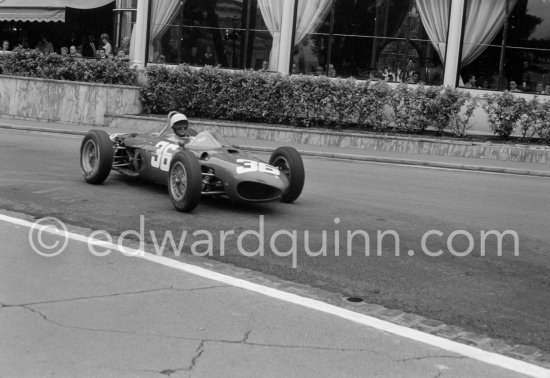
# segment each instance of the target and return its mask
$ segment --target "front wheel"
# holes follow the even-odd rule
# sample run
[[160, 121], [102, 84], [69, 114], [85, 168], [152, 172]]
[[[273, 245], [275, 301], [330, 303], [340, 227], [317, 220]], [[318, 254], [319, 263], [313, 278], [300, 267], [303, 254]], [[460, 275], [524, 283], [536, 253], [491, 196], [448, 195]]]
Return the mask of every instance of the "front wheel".
[[305, 177], [305, 173], [302, 159], [297, 150], [291, 147], [280, 147], [273, 152], [269, 160], [269, 164], [276, 167], [288, 178], [289, 184], [288, 188], [282, 193], [281, 202], [290, 203], [296, 200], [300, 195], [304, 185]]
[[80, 164], [82, 173], [85, 180], [91, 184], [100, 184], [106, 180], [111, 171], [113, 160], [113, 144], [108, 135], [104, 130], [90, 130], [85, 136], [81, 144], [80, 153]]
[[190, 151], [180, 151], [172, 159], [168, 175], [168, 190], [173, 205], [178, 211], [189, 212], [193, 210], [198, 204], [200, 200], [202, 187], [202, 174], [200, 164], [197, 158]]

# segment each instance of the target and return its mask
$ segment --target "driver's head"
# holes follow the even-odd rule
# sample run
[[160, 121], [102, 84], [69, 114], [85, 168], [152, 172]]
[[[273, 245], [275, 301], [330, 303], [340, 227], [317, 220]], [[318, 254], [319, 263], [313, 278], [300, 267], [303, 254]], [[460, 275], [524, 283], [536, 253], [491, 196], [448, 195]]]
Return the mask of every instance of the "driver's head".
[[187, 117], [183, 114], [179, 113], [175, 113], [170, 117], [170, 121], [169, 122], [171, 127], [178, 126], [176, 127], [184, 130], [187, 130], [188, 126], [188, 121]]

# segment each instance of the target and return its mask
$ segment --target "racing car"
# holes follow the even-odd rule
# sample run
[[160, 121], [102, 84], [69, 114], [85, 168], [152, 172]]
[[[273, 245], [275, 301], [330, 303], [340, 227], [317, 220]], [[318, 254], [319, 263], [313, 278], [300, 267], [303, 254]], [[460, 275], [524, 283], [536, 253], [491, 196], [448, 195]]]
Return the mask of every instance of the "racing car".
[[302, 192], [305, 176], [303, 161], [297, 150], [291, 147], [279, 147], [272, 153], [268, 162], [263, 161], [235, 147], [215, 131], [203, 131], [199, 133], [189, 128], [186, 116], [176, 112], [171, 112], [166, 123], [160, 130], [147, 133], [118, 133], [110, 135], [102, 129], [91, 130], [83, 138], [80, 149], [80, 166], [85, 181], [91, 184], [102, 184], [113, 170], [130, 177], [137, 177], [150, 181], [167, 185], [171, 202], [176, 209], [183, 212], [189, 212], [196, 208], [202, 196], [224, 196], [235, 202], [258, 202], [279, 201], [290, 203], [296, 200]]

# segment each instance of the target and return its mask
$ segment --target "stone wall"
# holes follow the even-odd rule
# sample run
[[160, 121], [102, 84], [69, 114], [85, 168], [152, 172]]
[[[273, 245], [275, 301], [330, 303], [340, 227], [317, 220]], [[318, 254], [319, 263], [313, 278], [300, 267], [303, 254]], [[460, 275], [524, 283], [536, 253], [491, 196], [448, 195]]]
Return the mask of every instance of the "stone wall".
[[143, 111], [139, 96], [139, 87], [109, 85], [20, 77], [0, 75], [0, 115], [18, 118], [22, 118], [75, 124], [105, 126], [105, 114], [139, 114]]
[[[368, 150], [394, 152], [425, 155], [463, 157], [483, 159], [550, 164], [550, 146], [535, 146], [478, 142], [457, 141], [448, 139], [427, 138], [412, 136], [394, 136], [347, 132], [338, 132], [323, 130], [293, 128], [219, 121], [213, 121], [190, 119], [190, 127], [198, 131], [209, 130], [216, 131], [227, 137], [238, 137], [250, 140], [263, 140], [335, 147], [356, 148]], [[128, 116], [109, 116], [106, 121], [106, 126], [130, 131], [147, 132], [158, 129], [166, 124], [166, 117]]]

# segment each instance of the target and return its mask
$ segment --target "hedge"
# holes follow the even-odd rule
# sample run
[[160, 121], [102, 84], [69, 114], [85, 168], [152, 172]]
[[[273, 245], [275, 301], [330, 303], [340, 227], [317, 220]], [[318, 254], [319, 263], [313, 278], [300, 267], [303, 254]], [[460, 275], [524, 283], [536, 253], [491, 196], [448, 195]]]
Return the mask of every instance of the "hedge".
[[122, 59], [118, 58], [95, 59], [77, 58], [69, 56], [65, 57], [57, 54], [43, 54], [39, 50], [17, 49], [12, 52], [0, 54], [0, 73], [7, 75], [74, 81], [108, 84], [127, 85], [137, 85], [137, 74], [135, 70], [130, 68], [128, 62]]
[[391, 129], [399, 132], [420, 133], [428, 129], [463, 137], [472, 126], [471, 118], [475, 109], [480, 107], [486, 111], [489, 123], [495, 134], [504, 139], [508, 139], [514, 131], [520, 129], [525, 140], [537, 137], [550, 144], [550, 102], [542, 102], [536, 97], [529, 102], [505, 91], [481, 97], [472, 96], [469, 92], [449, 87], [400, 84], [391, 88], [386, 81], [363, 81], [352, 79], [332, 79], [322, 76], [287, 75], [258, 71], [233, 71], [212, 67], [197, 68], [181, 65], [177, 67], [149, 66], [147, 83], [141, 92], [141, 98], [147, 113], [165, 114], [173, 110], [183, 112], [192, 117], [278, 124], [302, 127], [341, 128], [351, 128], [371, 130]]
[[362, 81], [351, 78], [334, 80], [323, 76], [284, 75], [260, 71], [231, 71], [212, 67], [196, 68], [183, 65], [174, 68], [155, 66], [149, 67], [147, 84], [142, 91], [142, 100], [146, 113], [165, 114], [174, 109], [193, 117], [290, 125], [299, 127], [348, 128], [375, 130], [391, 128], [407, 132], [421, 132], [430, 126], [441, 131], [447, 130], [458, 135], [464, 134], [476, 102], [469, 93], [450, 88], [418, 86], [414, 89], [404, 84], [392, 89], [385, 81]]
[[[474, 110], [480, 106], [487, 114], [489, 124], [496, 135], [507, 140], [515, 130], [520, 130], [524, 139], [538, 138], [550, 144], [550, 102], [535, 97], [529, 101], [505, 91], [479, 98], [456, 88], [433, 86], [429, 87], [400, 84], [391, 88], [386, 81], [362, 81], [354, 79], [332, 79], [322, 76], [287, 75], [260, 71], [232, 71], [214, 67], [195, 68], [184, 65], [172, 67], [154, 65], [147, 68], [147, 84], [141, 89], [141, 97], [146, 113], [165, 114], [173, 110], [181, 111], [192, 117], [289, 125], [298, 127], [347, 128], [421, 133], [429, 128], [463, 137], [472, 125], [470, 121]], [[17, 49], [13, 52], [0, 54], [0, 69], [2, 74], [53, 79], [123, 85], [137, 85], [137, 73], [125, 60], [114, 58], [96, 60], [61, 56], [56, 54], [43, 55], [39, 50]]]

